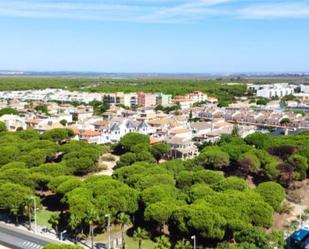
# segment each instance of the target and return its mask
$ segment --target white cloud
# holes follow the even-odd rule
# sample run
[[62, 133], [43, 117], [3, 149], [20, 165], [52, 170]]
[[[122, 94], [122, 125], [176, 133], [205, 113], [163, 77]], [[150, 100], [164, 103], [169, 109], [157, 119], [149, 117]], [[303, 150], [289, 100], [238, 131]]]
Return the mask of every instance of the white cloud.
[[244, 8], [239, 10], [238, 12], [238, 16], [239, 18], [250, 19], [267, 19], [290, 18], [309, 18], [309, 5], [304, 3], [287, 3], [283, 2], [285, 3], [273, 4], [257, 5]]
[[294, 18], [309, 18], [309, 4], [302, 0], [293, 0], [293, 4], [290, 0], [196, 0], [8, 0], [0, 0], [0, 16], [20, 17], [31, 18], [48, 18], [57, 19], [62, 18], [87, 20], [123, 22], [154, 23], [183, 23], [200, 22], [211, 16], [216, 16], [232, 18], [255, 19]]
[[7, 16], [41, 18], [65, 18], [110, 21], [148, 22], [160, 23], [163, 22], [176, 22], [189, 20], [203, 17], [209, 14], [218, 14], [218, 10], [211, 9], [214, 6], [229, 2], [230, 0], [144, 0], [120, 0], [116, 1], [108, 0], [103, 1], [95, 0], [88, 1], [84, 0], [79, 0], [75, 1], [69, 0], [60, 1], [44, 0], [11, 0], [13, 1], [0, 0], [0, 16]]
[[147, 15], [142, 18], [144, 21], [155, 22], [159, 20], [165, 22], [163, 21], [169, 22], [167, 21], [176, 22], [188, 22], [202, 19], [210, 15], [221, 15], [227, 12], [222, 9], [217, 9], [213, 7], [215, 6], [231, 2], [231, 0], [197, 0], [195, 1], [189, 2], [166, 8], [160, 9], [149, 15]]

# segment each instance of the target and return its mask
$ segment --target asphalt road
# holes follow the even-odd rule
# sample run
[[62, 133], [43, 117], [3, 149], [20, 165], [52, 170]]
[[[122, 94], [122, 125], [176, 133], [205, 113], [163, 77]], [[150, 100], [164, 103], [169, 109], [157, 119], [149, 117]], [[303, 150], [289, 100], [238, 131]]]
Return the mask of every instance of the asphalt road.
[[0, 244], [2, 244], [10, 248], [27, 249], [39, 249], [43, 248], [43, 246], [49, 243], [57, 243], [57, 242], [32, 233], [31, 232], [23, 231], [19, 229], [12, 227], [7, 226], [3, 224], [0, 224]]

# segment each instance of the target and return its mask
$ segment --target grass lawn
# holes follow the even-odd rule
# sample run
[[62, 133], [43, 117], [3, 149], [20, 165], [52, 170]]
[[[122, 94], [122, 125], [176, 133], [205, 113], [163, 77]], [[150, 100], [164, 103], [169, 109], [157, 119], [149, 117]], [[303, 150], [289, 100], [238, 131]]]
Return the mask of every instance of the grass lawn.
[[[125, 235], [125, 237], [126, 249], [138, 249], [138, 241], [136, 241], [131, 237], [127, 235]], [[153, 249], [155, 245], [155, 244], [152, 240], [148, 239], [147, 240], [143, 240], [142, 245], [142, 249]], [[116, 237], [121, 237], [121, 232], [119, 226], [113, 226], [111, 232], [111, 238]], [[108, 233], [106, 232], [107, 233], [99, 234], [96, 236], [95, 237], [95, 241], [100, 242], [107, 242], [108, 240]]]
[[51, 226], [48, 222], [48, 219], [49, 221], [51, 215], [55, 213], [56, 213], [58, 212], [54, 212], [42, 209], [37, 212], [37, 224], [43, 226], [47, 226], [45, 227], [51, 228]]
[[[138, 241], [135, 241], [132, 237], [126, 236], [125, 240], [126, 242], [126, 248], [129, 249], [138, 249]], [[153, 249], [155, 247], [155, 243], [151, 240], [150, 239], [146, 240], [143, 240], [142, 245], [142, 249]]]

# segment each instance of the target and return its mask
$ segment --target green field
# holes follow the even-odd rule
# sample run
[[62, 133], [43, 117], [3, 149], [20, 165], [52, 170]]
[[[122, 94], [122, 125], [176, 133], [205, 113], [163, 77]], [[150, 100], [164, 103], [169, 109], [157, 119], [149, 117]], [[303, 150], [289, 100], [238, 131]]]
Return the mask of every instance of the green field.
[[[126, 234], [125, 237], [126, 249], [137, 249], [138, 247], [138, 241], [134, 240], [133, 237], [131, 237]], [[142, 249], [152, 249], [155, 247], [155, 243], [152, 240], [148, 239], [147, 240], [143, 240], [142, 245]], [[107, 242], [108, 240], [108, 232], [101, 234], [95, 236], [95, 241], [98, 242]], [[119, 227], [114, 225], [111, 231], [111, 238], [115, 237], [119, 237], [121, 236], [121, 232]]]
[[48, 222], [48, 221], [50, 218], [52, 214], [57, 213], [57, 212], [48, 211], [48, 210], [43, 209], [37, 212], [37, 224], [43, 226], [47, 226], [45, 227], [51, 228], [51, 226]]

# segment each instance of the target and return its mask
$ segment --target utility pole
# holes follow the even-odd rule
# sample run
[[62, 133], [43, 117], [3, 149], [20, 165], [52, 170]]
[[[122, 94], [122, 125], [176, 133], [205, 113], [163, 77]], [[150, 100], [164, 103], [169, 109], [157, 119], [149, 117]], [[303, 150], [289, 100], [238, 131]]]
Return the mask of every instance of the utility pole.
[[34, 196], [32, 196], [31, 199], [33, 200], [34, 208], [34, 220], [35, 224], [34, 228], [34, 232], [37, 233], [37, 220], [36, 205], [36, 200]]
[[110, 226], [111, 224], [110, 223], [111, 215], [109, 214], [107, 214], [104, 216], [108, 218], [108, 249], [111, 249], [111, 236], [110, 235], [111, 231]]

